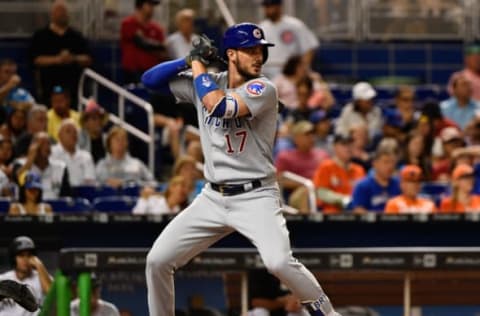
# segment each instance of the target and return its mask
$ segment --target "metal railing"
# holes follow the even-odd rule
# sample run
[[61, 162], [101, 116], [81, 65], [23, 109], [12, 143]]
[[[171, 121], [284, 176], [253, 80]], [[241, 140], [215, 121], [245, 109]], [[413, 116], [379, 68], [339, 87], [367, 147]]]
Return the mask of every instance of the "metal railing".
[[280, 178], [284, 178], [289, 180], [300, 184], [306, 188], [307, 190], [308, 196], [309, 214], [313, 214], [317, 212], [316, 199], [315, 188], [314, 184], [312, 180], [299, 175], [288, 171], [285, 171], [280, 174]]
[[[78, 95], [79, 106], [82, 107], [86, 105], [90, 97], [92, 97], [98, 100], [98, 90], [99, 84], [118, 96], [118, 116], [112, 113], [109, 113], [109, 120], [125, 129], [128, 132], [140, 139], [148, 145], [148, 165], [153, 175], [154, 173], [154, 150], [155, 148], [154, 143], [155, 137], [154, 114], [153, 109], [151, 104], [131, 93], [115, 83], [109, 80], [90, 69], [86, 68], [83, 72], [80, 78], [79, 84]], [[126, 100], [137, 106], [145, 111], [147, 115], [148, 127], [148, 133], [145, 132], [130, 124], [125, 121], [125, 102]], [[86, 79], [91, 79], [92, 95], [85, 95]]]

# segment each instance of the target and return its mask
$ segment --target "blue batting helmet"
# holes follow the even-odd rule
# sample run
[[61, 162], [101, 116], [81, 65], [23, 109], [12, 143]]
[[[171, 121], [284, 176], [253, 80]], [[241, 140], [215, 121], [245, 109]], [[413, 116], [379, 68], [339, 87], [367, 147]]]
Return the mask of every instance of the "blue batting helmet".
[[224, 35], [223, 40], [223, 54], [225, 59], [227, 59], [226, 53], [227, 49], [233, 49], [255, 47], [253, 46], [262, 45], [263, 47], [263, 63], [265, 63], [268, 58], [268, 47], [275, 45], [265, 40], [264, 32], [258, 25], [251, 23], [241, 23], [232, 26], [227, 29]]

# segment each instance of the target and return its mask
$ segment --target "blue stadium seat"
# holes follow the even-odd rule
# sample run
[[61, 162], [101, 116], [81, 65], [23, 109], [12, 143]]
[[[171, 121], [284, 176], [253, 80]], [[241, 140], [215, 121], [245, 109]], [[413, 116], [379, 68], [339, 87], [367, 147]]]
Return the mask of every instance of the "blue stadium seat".
[[65, 198], [60, 198], [52, 200], [46, 200], [43, 202], [50, 204], [54, 213], [71, 213], [88, 212], [92, 210], [92, 206], [88, 200], [84, 198], [79, 198], [63, 197]]
[[130, 184], [125, 186], [121, 189], [121, 195], [125, 196], [138, 197], [143, 187], [142, 185], [134, 184]]
[[435, 182], [426, 182], [422, 184], [421, 192], [422, 194], [431, 195], [442, 195], [449, 194], [450, 190], [450, 188], [449, 183]]
[[5, 214], [8, 213], [9, 207], [10, 207], [11, 199], [7, 197], [0, 197], [0, 214], [5, 213]]
[[83, 185], [79, 186], [73, 187], [74, 193], [76, 197], [84, 198], [92, 202], [95, 198], [102, 197], [119, 195], [119, 190], [113, 188], [108, 186]]
[[96, 211], [103, 212], [120, 212], [127, 213], [131, 212], [137, 200], [138, 199], [130, 196], [112, 196], [110, 197], [100, 197], [95, 199], [93, 204]]

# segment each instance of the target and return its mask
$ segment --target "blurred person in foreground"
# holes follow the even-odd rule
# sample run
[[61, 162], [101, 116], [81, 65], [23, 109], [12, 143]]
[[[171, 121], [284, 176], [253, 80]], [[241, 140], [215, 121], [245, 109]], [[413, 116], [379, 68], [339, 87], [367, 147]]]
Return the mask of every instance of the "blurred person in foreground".
[[[92, 64], [92, 60], [86, 38], [78, 31], [69, 26], [70, 18], [66, 2], [62, 0], [56, 0], [52, 5], [50, 13], [50, 23], [45, 27], [35, 32], [31, 40], [30, 53], [31, 60], [34, 66], [35, 76], [36, 95], [42, 103], [47, 104], [53, 87], [60, 84], [69, 92], [74, 91], [78, 88], [78, 83], [82, 70]], [[76, 100], [76, 94], [71, 96]]]
[[431, 200], [419, 197], [419, 195], [423, 178], [422, 169], [416, 165], [405, 165], [400, 172], [400, 187], [402, 194], [396, 197], [389, 199], [385, 207], [385, 213], [390, 214], [426, 213], [431, 213], [436, 211], [436, 206]]
[[333, 154], [332, 158], [322, 161], [318, 166], [313, 177], [318, 200], [318, 204], [324, 213], [337, 213], [347, 209], [351, 200], [353, 188], [356, 183], [365, 176], [365, 171], [361, 166], [355, 163], [351, 162], [352, 154], [352, 138], [338, 134], [334, 137]]
[[155, 191], [154, 187], [148, 186], [142, 189], [140, 196], [133, 210], [133, 214], [141, 215], [152, 214], [158, 215], [161, 214], [178, 214], [188, 203], [188, 187], [186, 179], [181, 176], [174, 176], [168, 183], [167, 187], [164, 194]]
[[175, 24], [177, 31], [172, 34], [168, 36], [166, 45], [170, 58], [173, 59], [181, 58], [189, 54], [190, 51], [193, 47], [192, 42], [199, 36], [194, 33], [194, 29], [195, 11], [191, 9], [186, 8], [186, 9], [179, 10], [175, 16]]
[[11, 203], [8, 213], [10, 215], [44, 215], [52, 213], [52, 207], [47, 203], [42, 202], [42, 187], [41, 178], [39, 174], [31, 171], [26, 174], [24, 185], [20, 187], [19, 199], [18, 203]]
[[153, 66], [166, 59], [167, 53], [164, 43], [165, 39], [165, 31], [162, 26], [153, 21], [155, 6], [159, 4], [160, 0], [135, 0], [135, 12], [131, 15], [126, 17], [121, 23], [121, 41], [120, 39], [122, 57], [121, 62], [124, 78], [124, 83], [138, 83], [143, 72]]
[[72, 186], [76, 186], [88, 184], [93, 184], [96, 182], [95, 167], [92, 156], [89, 152], [78, 148], [78, 129], [74, 121], [70, 119], [67, 119], [62, 122], [59, 129], [58, 136], [59, 142], [52, 147], [52, 151], [51, 158], [62, 161], [66, 164], [68, 170], [70, 183]]
[[300, 20], [295, 17], [283, 14], [282, 0], [262, 0], [262, 4], [266, 19], [258, 25], [264, 30], [266, 39], [271, 42], [275, 43], [275, 47], [270, 48], [269, 57], [265, 64], [264, 73], [268, 78], [273, 79], [281, 72], [283, 66], [292, 55], [300, 55], [304, 64], [309, 68], [312, 63], [315, 49], [319, 46], [319, 42], [315, 34]]
[[90, 99], [81, 113], [80, 120], [81, 129], [78, 136], [78, 147], [88, 152], [92, 155], [93, 161], [96, 163], [106, 155], [105, 141], [106, 135], [104, 132], [104, 128], [108, 122], [109, 118], [109, 114], [94, 100]]
[[446, 213], [480, 212], [480, 196], [473, 194], [474, 184], [474, 170], [470, 165], [464, 164], [459, 164], [453, 169], [451, 177], [452, 195], [448, 197], [443, 198], [440, 205], [440, 212]]
[[122, 128], [118, 126], [114, 126], [109, 130], [106, 141], [107, 156], [99, 161], [96, 166], [96, 173], [98, 182], [115, 188], [119, 188], [128, 183], [135, 183], [140, 184], [146, 182], [152, 182], [154, 179], [152, 174], [142, 161], [129, 155], [128, 147], [128, 136], [126, 131]]
[[[89, 316], [120, 316], [118, 309], [115, 305], [102, 299], [101, 298], [101, 282], [94, 273], [91, 273], [91, 284], [92, 292], [90, 300], [90, 307]], [[76, 298], [70, 302], [70, 316], [80, 316], [80, 298]]]
[[[10, 263], [13, 269], [0, 275], [0, 282], [4, 280], [12, 280], [28, 287], [35, 298], [37, 304], [41, 305], [46, 295], [49, 291], [52, 285], [52, 278], [49, 274], [42, 261], [36, 255], [37, 249], [33, 240], [27, 236], [17, 236], [11, 243], [9, 247], [9, 255]], [[8, 300], [2, 300], [0, 303], [0, 316], [31, 316], [38, 315], [38, 312], [29, 312], [19, 305]]]
[[393, 176], [397, 162], [397, 153], [391, 150], [379, 148], [376, 152], [373, 159], [373, 172], [369, 172], [367, 176], [358, 182], [355, 186], [353, 190], [352, 200], [351, 204], [354, 212], [363, 213], [368, 211], [383, 212], [388, 199], [396, 196], [401, 193], [398, 179]]

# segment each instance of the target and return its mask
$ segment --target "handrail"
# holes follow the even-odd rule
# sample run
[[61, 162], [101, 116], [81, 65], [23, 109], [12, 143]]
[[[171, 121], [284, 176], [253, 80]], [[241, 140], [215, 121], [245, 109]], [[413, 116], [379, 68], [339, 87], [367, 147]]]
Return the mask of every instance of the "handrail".
[[313, 181], [309, 179], [294, 173], [287, 171], [283, 171], [285, 172], [280, 173], [280, 177], [283, 178], [299, 183], [304, 186], [306, 187], [308, 193], [309, 211], [310, 214], [313, 214], [317, 212], [316, 204], [316, 200], [315, 187]]
[[[81, 107], [85, 106], [89, 99], [89, 97], [85, 96], [83, 88], [87, 77], [93, 80], [93, 97], [97, 100], [98, 83], [118, 95], [118, 116], [109, 112], [109, 120], [118, 125], [144, 142], [148, 144], [149, 149], [148, 160], [148, 165], [150, 170], [154, 175], [154, 143], [155, 135], [154, 114], [152, 105], [113, 82], [88, 68], [83, 71], [79, 81], [78, 92], [78, 100]], [[125, 100], [127, 100], [143, 109], [147, 113], [148, 129], [148, 134], [134, 126], [124, 121], [125, 115]]]
[[233, 17], [224, 0], [217, 0], [215, 1], [225, 21], [228, 26], [231, 26], [235, 24], [235, 21]]

